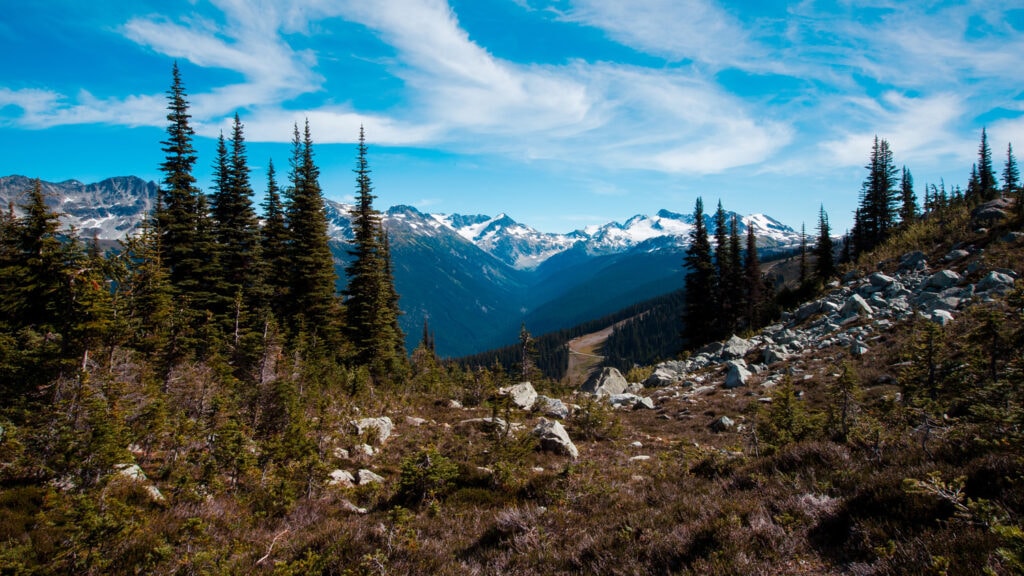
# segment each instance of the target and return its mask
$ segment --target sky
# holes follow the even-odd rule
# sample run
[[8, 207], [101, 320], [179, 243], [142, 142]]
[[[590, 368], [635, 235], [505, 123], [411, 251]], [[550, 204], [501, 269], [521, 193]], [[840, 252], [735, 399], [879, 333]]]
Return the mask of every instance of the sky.
[[965, 186], [985, 126], [997, 171], [1001, 171], [1009, 142], [1024, 146], [1024, 11], [1019, 1], [919, 2], [887, 1], [509, 0], [0, 0], [0, 175], [19, 174], [51, 181], [94, 181], [127, 174], [159, 181], [172, 65], [178, 62], [189, 100], [199, 159], [194, 173], [208, 192], [216, 139], [237, 112], [244, 124], [257, 203], [262, 200], [267, 162], [273, 158], [280, 179], [286, 180], [293, 125], [309, 120], [326, 198], [352, 201], [358, 127], [365, 127], [377, 209], [405, 203], [427, 213], [504, 214], [542, 231], [560, 233], [658, 211], [692, 212], [696, 197], [743, 214], [766, 213], [795, 228], [814, 229], [822, 205], [836, 233], [850, 227], [874, 136], [889, 140], [897, 166], [911, 170], [919, 197], [928, 183]]

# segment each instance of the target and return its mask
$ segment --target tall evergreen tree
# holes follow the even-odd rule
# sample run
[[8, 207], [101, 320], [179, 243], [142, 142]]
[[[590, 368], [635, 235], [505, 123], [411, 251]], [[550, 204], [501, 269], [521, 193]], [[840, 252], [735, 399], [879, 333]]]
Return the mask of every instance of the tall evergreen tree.
[[265, 303], [280, 321], [287, 315], [287, 299], [290, 292], [291, 274], [289, 231], [286, 224], [284, 207], [282, 202], [272, 159], [268, 164], [267, 175], [267, 189], [265, 201], [262, 205], [264, 218], [264, 224], [261, 231], [261, 259], [264, 269], [264, 280], [267, 294]]
[[805, 225], [803, 222], [801, 226], [799, 250], [799, 285], [802, 287], [807, 283], [809, 270], [808, 257], [808, 245]]
[[397, 322], [397, 297], [391, 276], [389, 249], [382, 229], [380, 213], [373, 208], [373, 191], [365, 141], [365, 131], [360, 127], [356, 172], [357, 194], [356, 204], [352, 209], [354, 245], [350, 252], [353, 259], [346, 272], [349, 281], [346, 293], [347, 326], [358, 363], [369, 366], [376, 377], [384, 377], [394, 369], [399, 356], [404, 356], [400, 330], [396, 334]]
[[328, 226], [322, 193], [319, 183], [319, 169], [315, 163], [310, 129], [308, 119], [301, 139], [297, 125], [294, 126], [293, 151], [291, 162], [290, 187], [287, 191], [286, 221], [290, 234], [290, 255], [294, 273], [290, 274], [291, 284], [289, 294], [291, 309], [290, 319], [293, 323], [293, 330], [304, 329], [315, 348], [321, 346], [336, 347], [340, 345], [338, 338], [338, 303], [336, 297], [336, 275], [328, 241]]
[[244, 293], [246, 305], [251, 304], [259, 277], [259, 225], [251, 200], [253, 193], [249, 178], [250, 170], [247, 163], [243, 125], [236, 113], [232, 131], [230, 156], [225, 146], [223, 135], [219, 138], [217, 160], [215, 167], [215, 191], [211, 198], [215, 234], [221, 258], [220, 263], [224, 270], [225, 290], [229, 298], [234, 299], [238, 293]]
[[888, 238], [895, 225], [896, 211], [896, 178], [897, 170], [894, 165], [893, 156], [887, 141], [876, 136], [874, 142], [869, 163], [866, 167], [869, 171], [868, 177], [863, 184], [859, 206], [854, 228], [855, 250], [857, 255], [870, 250]]
[[748, 326], [755, 328], [760, 326], [762, 322], [763, 299], [762, 282], [760, 266], [756, 242], [756, 237], [753, 226], [748, 226], [746, 238], [746, 248], [744, 266], [744, 276], [746, 312]]
[[733, 303], [730, 298], [731, 290], [729, 284], [732, 267], [728, 231], [728, 218], [720, 199], [714, 217], [715, 230], [714, 234], [715, 242], [714, 251], [716, 268], [712, 294], [714, 305], [716, 309], [715, 324], [712, 330], [714, 337], [725, 334], [730, 328], [730, 319], [734, 316]]
[[733, 214], [730, 220], [729, 235], [729, 266], [727, 278], [724, 284], [724, 294], [730, 304], [726, 318], [726, 324], [727, 332], [733, 333], [737, 331], [740, 318], [746, 308], [743, 284], [744, 273], [739, 224], [737, 215]]
[[685, 293], [684, 338], [688, 347], [695, 347], [710, 340], [714, 335], [715, 311], [713, 305], [713, 291], [715, 287], [715, 268], [712, 258], [712, 252], [704, 219], [703, 204], [702, 198], [698, 197], [695, 204], [694, 215], [694, 226], [690, 233], [690, 244], [685, 257], [685, 265], [687, 269], [685, 280]]
[[822, 282], [826, 282], [834, 276], [836, 272], [835, 268], [834, 247], [831, 236], [830, 227], [827, 214], [821, 204], [819, 213], [818, 232], [818, 237], [814, 252], [816, 257], [815, 268], [815, 274]]
[[902, 173], [900, 185], [901, 195], [901, 206], [899, 212], [900, 221], [904, 223], [909, 223], [915, 219], [917, 215], [917, 199], [914, 190], [913, 177], [905, 165], [902, 169]]
[[157, 232], [160, 236], [161, 260], [167, 268], [172, 285], [179, 293], [188, 294], [198, 289], [202, 255], [196, 254], [196, 228], [200, 213], [199, 198], [201, 194], [195, 186], [196, 181], [192, 173], [197, 157], [192, 142], [194, 132], [190, 125], [189, 103], [176, 61], [172, 70], [172, 84], [168, 93], [167, 138], [162, 142], [165, 158], [160, 167], [164, 175], [157, 212], [155, 218]]
[[1002, 173], [1003, 185], [1003, 195], [1007, 197], [1013, 196], [1017, 193], [1020, 182], [1020, 177], [1019, 170], [1013, 153], [1012, 144], [1008, 142], [1006, 159]]
[[981, 138], [979, 145], [979, 157], [977, 171], [978, 199], [983, 202], [997, 198], [999, 194], [998, 184], [995, 177], [992, 160], [991, 150], [988, 144], [986, 128], [983, 128]]

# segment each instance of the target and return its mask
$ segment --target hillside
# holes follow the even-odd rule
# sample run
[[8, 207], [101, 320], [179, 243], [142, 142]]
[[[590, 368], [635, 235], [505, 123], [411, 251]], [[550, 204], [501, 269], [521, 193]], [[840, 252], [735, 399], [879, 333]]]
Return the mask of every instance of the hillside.
[[[598, 383], [613, 395], [600, 398], [538, 380], [543, 399], [531, 397], [498, 372], [447, 369], [426, 357], [414, 358], [414, 370], [400, 387], [321, 396], [315, 379], [300, 394], [322, 398], [308, 409], [316, 424], [301, 433], [316, 441], [304, 448], [286, 431], [278, 439], [216, 407], [227, 386], [203, 362], [179, 367], [166, 391], [152, 383], [133, 390], [123, 383], [149, 382], [146, 358], [122, 351], [88, 368], [89, 379], [59, 381], [42, 393], [55, 402], [35, 412], [4, 407], [0, 443], [0, 571], [16, 573], [434, 573], [575, 574], [579, 573], [798, 574], [1018, 573], [1024, 553], [1020, 520], [1022, 467], [1024, 291], [1014, 278], [1024, 273], [1024, 233], [1017, 219], [980, 229], [962, 212], [913, 226], [863, 258], [823, 292], [756, 334], [706, 346], [685, 359], [647, 368], [645, 381], [616, 392], [614, 378]], [[308, 459], [283, 456], [307, 449]]]

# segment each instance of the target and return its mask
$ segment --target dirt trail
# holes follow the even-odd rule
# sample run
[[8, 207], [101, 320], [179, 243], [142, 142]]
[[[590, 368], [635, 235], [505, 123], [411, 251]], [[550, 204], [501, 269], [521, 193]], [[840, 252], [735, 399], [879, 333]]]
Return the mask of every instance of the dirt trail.
[[568, 345], [569, 351], [569, 360], [567, 374], [570, 384], [576, 386], [582, 385], [601, 364], [605, 357], [597, 354], [615, 328], [633, 319], [628, 318], [599, 331], [583, 335], [569, 341]]

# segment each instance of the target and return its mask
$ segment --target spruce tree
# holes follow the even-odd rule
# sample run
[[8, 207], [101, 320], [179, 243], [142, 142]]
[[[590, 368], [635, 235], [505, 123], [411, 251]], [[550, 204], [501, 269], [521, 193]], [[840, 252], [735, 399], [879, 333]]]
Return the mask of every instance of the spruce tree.
[[728, 332], [734, 333], [737, 329], [740, 317], [745, 308], [743, 282], [744, 275], [741, 244], [738, 219], [737, 215], [733, 214], [730, 220], [729, 237], [729, 268], [724, 293], [729, 302], [728, 313], [726, 320]]
[[692, 348], [711, 340], [714, 334], [715, 311], [713, 305], [713, 291], [715, 287], [715, 269], [712, 259], [712, 253], [704, 217], [702, 198], [697, 197], [694, 210], [694, 226], [690, 233], [690, 244], [685, 257], [685, 266], [687, 270], [685, 279], [684, 338], [687, 346]]
[[289, 301], [291, 305], [290, 315], [293, 331], [305, 330], [314, 348], [324, 346], [339, 347], [337, 324], [336, 276], [328, 241], [328, 226], [319, 180], [319, 168], [315, 165], [310, 128], [307, 119], [301, 140], [297, 124], [294, 128], [293, 153], [291, 161], [291, 186], [286, 192], [288, 200], [286, 211], [287, 224], [290, 234], [290, 256], [292, 267]]
[[807, 283], [809, 269], [807, 255], [808, 257], [808, 247], [806, 230], [804, 222], [801, 226], [799, 250], [799, 286], [802, 287]]
[[828, 216], [821, 204], [819, 214], [818, 233], [818, 237], [814, 252], [816, 258], [815, 267], [815, 275], [823, 282], [828, 282], [835, 274], [834, 246], [832, 241]]
[[731, 290], [729, 284], [731, 267], [728, 235], [728, 222], [726, 213], [720, 199], [714, 216], [715, 234], [715, 244], [714, 251], [716, 267], [712, 293], [713, 300], [716, 310], [715, 323], [712, 329], [713, 337], [724, 336], [730, 327], [730, 319], [733, 315], [732, 307], [733, 303], [730, 299]]
[[899, 216], [902, 223], [911, 223], [917, 216], [917, 199], [913, 189], [913, 177], [905, 165], [902, 169], [902, 173], [900, 186], [902, 203], [899, 212]]

